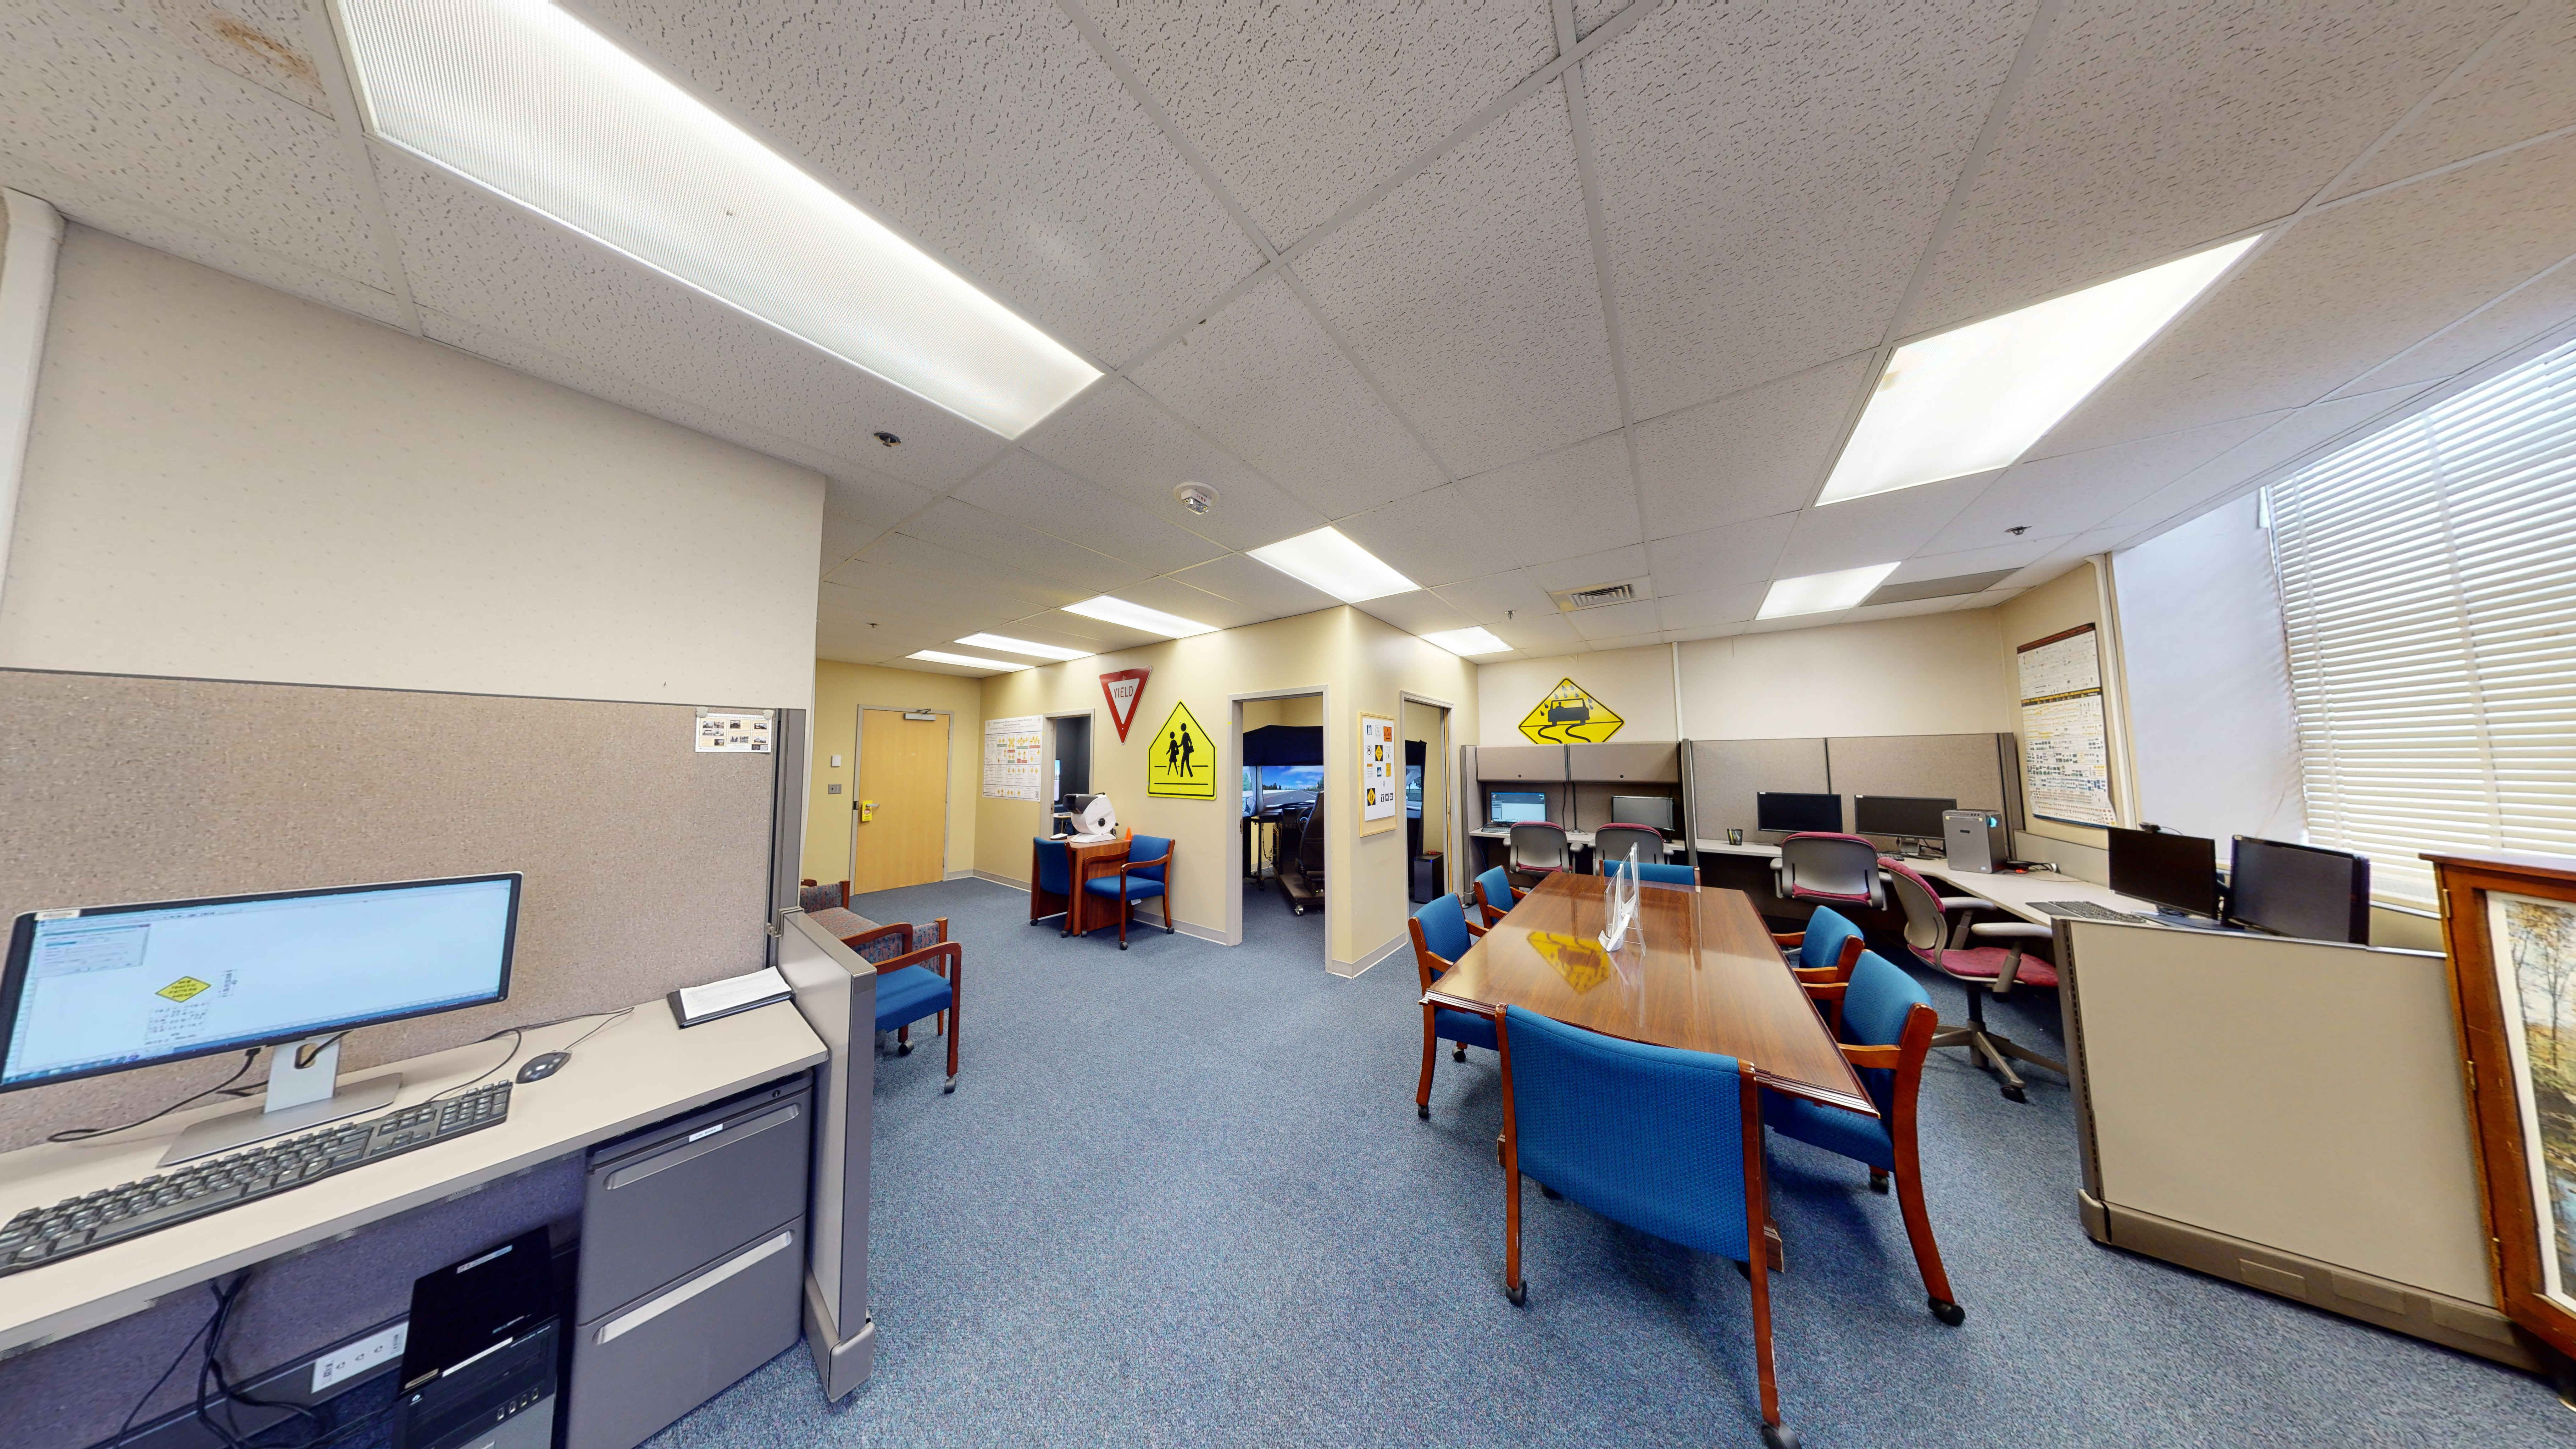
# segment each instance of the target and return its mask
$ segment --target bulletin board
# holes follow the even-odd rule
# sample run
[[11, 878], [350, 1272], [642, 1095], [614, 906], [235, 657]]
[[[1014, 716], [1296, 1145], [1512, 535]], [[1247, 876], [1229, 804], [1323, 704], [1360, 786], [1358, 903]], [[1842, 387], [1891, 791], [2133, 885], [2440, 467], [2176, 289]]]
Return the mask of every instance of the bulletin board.
[[1369, 835], [1396, 828], [1401, 818], [1403, 802], [1403, 753], [1396, 737], [1397, 721], [1391, 716], [1359, 712], [1361, 770], [1358, 834]]
[[2020, 732], [2024, 754], [2024, 785], [2028, 812], [2032, 817], [2094, 827], [2109, 827], [2118, 824], [2111, 790], [2109, 752], [2096, 627], [2086, 624], [2022, 645], [2017, 649]]

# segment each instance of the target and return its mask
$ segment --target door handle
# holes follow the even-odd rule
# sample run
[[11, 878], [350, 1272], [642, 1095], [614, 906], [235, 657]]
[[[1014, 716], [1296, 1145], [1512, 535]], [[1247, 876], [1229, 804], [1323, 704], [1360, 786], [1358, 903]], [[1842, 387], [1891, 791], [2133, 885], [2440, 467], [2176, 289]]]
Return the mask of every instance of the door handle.
[[876, 801], [864, 801], [854, 802], [861, 815], [861, 823], [868, 823], [872, 821], [873, 812], [876, 807]]

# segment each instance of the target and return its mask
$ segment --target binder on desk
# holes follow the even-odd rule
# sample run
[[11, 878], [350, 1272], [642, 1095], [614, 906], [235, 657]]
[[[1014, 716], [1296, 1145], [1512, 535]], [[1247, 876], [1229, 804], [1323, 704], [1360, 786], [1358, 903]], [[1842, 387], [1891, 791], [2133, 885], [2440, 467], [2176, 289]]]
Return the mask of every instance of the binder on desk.
[[789, 998], [793, 991], [775, 967], [766, 967], [757, 971], [700, 986], [683, 988], [668, 993], [667, 999], [678, 1026], [686, 1028]]

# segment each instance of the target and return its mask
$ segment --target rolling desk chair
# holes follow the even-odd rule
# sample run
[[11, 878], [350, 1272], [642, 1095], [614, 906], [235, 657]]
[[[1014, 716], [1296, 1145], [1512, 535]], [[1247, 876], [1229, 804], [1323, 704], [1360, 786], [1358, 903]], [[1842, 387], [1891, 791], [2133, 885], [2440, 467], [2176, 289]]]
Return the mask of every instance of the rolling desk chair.
[[1761, 1114], [1754, 1072], [1735, 1058], [1630, 1042], [1565, 1025], [1513, 1004], [1499, 1022], [1503, 1080], [1507, 1297], [1517, 1306], [1528, 1301], [1520, 1264], [1521, 1175], [1526, 1173], [1556, 1194], [1656, 1237], [1738, 1261], [1749, 1280], [1763, 1442], [1772, 1449], [1796, 1449], [1797, 1436], [1781, 1424], [1772, 1349]]
[[1482, 916], [1483, 926], [1488, 929], [1500, 921], [1526, 892], [1511, 884], [1505, 866], [1493, 866], [1475, 877], [1472, 886], [1475, 901]]
[[1103, 873], [1083, 882], [1086, 893], [1118, 904], [1119, 950], [1128, 950], [1127, 933], [1137, 905], [1145, 900], [1159, 900], [1168, 935], [1176, 931], [1170, 907], [1167, 873], [1173, 854], [1173, 839], [1138, 835], [1130, 838], [1128, 857], [1117, 868], [1114, 876]]
[[[1638, 880], [1642, 883], [1685, 886], [1697, 886], [1696, 878], [1689, 865], [1639, 860], [1635, 864]], [[1631, 864], [1623, 858], [1607, 862], [1603, 875], [1614, 878], [1624, 878]]]
[[1572, 854], [1566, 830], [1553, 822], [1525, 822], [1512, 823], [1508, 837], [1507, 868], [1514, 875], [1540, 876], [1571, 870]]
[[1764, 1094], [1763, 1117], [1772, 1130], [1866, 1164], [1872, 1190], [1885, 1193], [1892, 1173], [1903, 1219], [1933, 1315], [1946, 1326], [1959, 1326], [1966, 1314], [1954, 1300], [1928, 1216], [1921, 1179], [1916, 1106], [1921, 1073], [1938, 1025], [1938, 1015], [1920, 984], [1877, 954], [1863, 951], [1846, 983], [1808, 985], [1810, 996], [1838, 1003], [1844, 1052], [1881, 1115], [1878, 1119], [1778, 1093]]
[[1834, 833], [1802, 832], [1785, 836], [1773, 867], [1776, 894], [1783, 899], [1817, 900], [1883, 909], [1885, 897], [1881, 882], [1877, 848], [1864, 837]]
[[[1436, 980], [1456, 963], [1482, 931], [1466, 922], [1456, 896], [1441, 895], [1417, 909], [1407, 923], [1422, 992], [1427, 996]], [[1491, 1017], [1439, 1007], [1424, 999], [1422, 1064], [1417, 1091], [1417, 1116], [1424, 1120], [1430, 1117], [1429, 1096], [1433, 1078], [1437, 1038], [1446, 1037], [1453, 1042], [1453, 1060], [1463, 1062], [1468, 1044], [1496, 1050], [1497, 1040]]]
[[[1939, 1032], [1930, 1044], [1936, 1048], [1963, 1046], [2002, 1076], [2002, 1095], [2016, 1102], [2026, 1101], [2024, 1082], [2009, 1063], [2013, 1058], [2066, 1075], [2066, 1065], [2033, 1052], [1987, 1030], [1983, 1013], [1988, 992], [1998, 998], [2008, 996], [2017, 983], [2052, 989], [2059, 983], [2053, 964], [2023, 954], [2029, 941], [2050, 939], [2051, 928], [2018, 921], [1971, 924], [1965, 912], [1987, 906], [1975, 897], [1943, 898], [1927, 880], [1892, 858], [1883, 862], [1905, 916], [1907, 946], [1918, 959], [1959, 983], [1968, 995], [1969, 1025]], [[2008, 941], [2008, 946], [1970, 946], [1970, 939]], [[1962, 912], [1954, 930], [1948, 918], [1951, 911]]]
[[[1620, 823], [1609, 823], [1598, 827], [1594, 833], [1593, 856], [1595, 874], [1608, 874], [1608, 863], [1627, 860], [1632, 847], [1640, 864], [1659, 864], [1664, 861], [1666, 841], [1661, 832], [1652, 827]], [[1643, 879], [1656, 879], [1651, 874]]]

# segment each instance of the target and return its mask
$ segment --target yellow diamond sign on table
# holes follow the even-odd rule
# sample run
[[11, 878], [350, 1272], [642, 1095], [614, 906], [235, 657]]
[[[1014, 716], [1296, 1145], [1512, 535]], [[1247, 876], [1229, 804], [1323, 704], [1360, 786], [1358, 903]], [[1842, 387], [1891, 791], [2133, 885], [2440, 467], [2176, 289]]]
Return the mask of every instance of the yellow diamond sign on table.
[[1578, 994], [1588, 992], [1604, 983], [1610, 975], [1610, 962], [1607, 954], [1596, 940], [1557, 932], [1531, 931], [1526, 938], [1529, 944]]
[[1147, 760], [1148, 796], [1214, 800], [1217, 795], [1217, 751], [1212, 741], [1184, 703], [1178, 702], [1149, 746]]
[[183, 1003], [211, 988], [211, 984], [188, 976], [183, 976], [159, 990], [156, 994], [176, 1002]]
[[1567, 677], [1519, 722], [1519, 729], [1527, 738], [1539, 743], [1599, 743], [1607, 741], [1623, 726], [1624, 720]]

